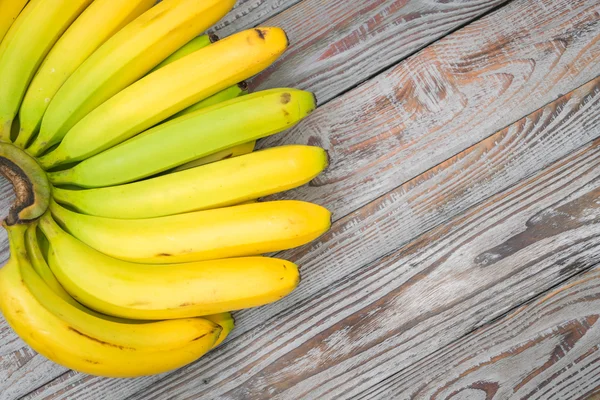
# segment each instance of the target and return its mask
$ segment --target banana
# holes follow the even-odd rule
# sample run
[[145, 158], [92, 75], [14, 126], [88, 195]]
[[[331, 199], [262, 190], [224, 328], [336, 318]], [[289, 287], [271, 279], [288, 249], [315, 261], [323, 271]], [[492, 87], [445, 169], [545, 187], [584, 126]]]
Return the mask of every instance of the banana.
[[157, 126], [113, 148], [107, 150], [84, 161], [69, 169], [49, 173], [49, 180], [55, 185], [71, 184], [84, 187], [97, 187], [110, 186], [130, 182], [168, 170], [185, 163], [233, 146], [271, 135], [292, 127], [316, 108], [316, 102], [313, 93], [292, 89], [272, 89], [233, 99], [173, 120]]
[[99, 153], [124, 141], [151, 127], [172, 115], [224, 89], [256, 74], [270, 65], [283, 53], [287, 45], [287, 38], [283, 30], [276, 28], [261, 28], [240, 32], [182, 58], [150, 74], [129, 86], [99, 106], [78, 122], [65, 136], [57, 148], [40, 158], [41, 165], [47, 169], [63, 164], [82, 160]]
[[212, 154], [193, 161], [191, 161], [180, 166], [170, 172], [178, 172], [201, 166], [212, 163], [233, 158], [247, 154], [251, 153], [254, 149], [256, 144], [256, 140], [251, 142], [245, 143], [223, 150], [217, 152]]
[[54, 294], [73, 307], [79, 310], [95, 317], [116, 322], [125, 322], [130, 323], [133, 321], [101, 314], [89, 309], [76, 301], [69, 295], [58, 281], [50, 269], [45, 260], [38, 241], [37, 232], [37, 224], [33, 224], [28, 227], [25, 236], [25, 243], [28, 256], [33, 268], [37, 274], [44, 282], [47, 287], [54, 292]]
[[247, 84], [244, 80], [243, 82], [239, 83], [221, 91], [215, 94], [188, 107], [169, 118], [169, 120], [190, 114], [201, 109], [209, 107], [231, 99], [232, 99], [248, 94]]
[[[35, 351], [68, 368], [90, 374], [109, 377], [132, 377], [155, 374], [172, 370], [192, 362], [210, 350], [219, 337], [222, 328], [214, 323], [204, 319], [197, 319], [199, 337], [179, 347], [167, 350], [160, 350], [164, 346], [157, 336], [157, 332], [167, 333], [167, 340], [174, 334], [157, 327], [156, 331], [148, 328], [154, 325], [132, 325], [130, 337], [118, 336], [125, 343], [142, 338], [135, 332], [150, 331], [143, 339], [160, 345], [156, 348], [144, 348], [136, 341], [129, 347], [106, 340], [123, 332], [109, 330], [104, 332], [98, 327], [92, 327], [94, 334], [103, 335], [96, 337], [79, 329], [88, 328], [87, 322], [78, 319], [78, 325], [74, 326], [42, 304], [29, 288], [27, 282], [38, 291], [37, 295], [51, 295], [52, 291], [44, 291], [43, 281], [35, 279], [36, 275], [30, 265], [23, 241], [25, 226], [18, 225], [8, 228], [11, 246], [11, 259], [0, 271], [0, 307], [8, 323]], [[157, 322], [158, 325], [177, 321]]]
[[11, 28], [0, 49], [0, 140], [10, 143], [11, 129], [13, 120], [16, 116], [28, 86], [43, 59], [54, 44], [80, 13], [90, 4], [92, 0], [31, 0]]
[[190, 41], [173, 53], [150, 71], [151, 73], [182, 58], [215, 42], [218, 41], [218, 36], [210, 34], [206, 34], [204, 35], [198, 36]]
[[224, 313], [209, 315], [202, 317], [208, 320], [219, 325], [222, 329], [221, 333], [219, 337], [213, 346], [214, 348], [220, 345], [234, 328], [235, 326], [234, 319], [228, 311]]
[[139, 79], [168, 56], [216, 22], [234, 7], [235, 0], [163, 0], [119, 31], [99, 48], [70, 76], [51, 101], [43, 118], [39, 134], [29, 148], [30, 153], [38, 156], [51, 146], [59, 142], [72, 127], [90, 112], [110, 98]]
[[19, 112], [20, 131], [15, 144], [21, 147], [26, 147], [32, 135], [38, 130], [45, 112], [51, 100], [59, 89], [69, 77], [92, 53], [119, 30], [130, 22], [149, 9], [155, 4], [155, 0], [132, 0], [115, 2], [114, 0], [96, 0], [81, 14], [57, 42], [52, 49], [37, 72], [27, 91]]
[[65, 232], [55, 223], [50, 215], [46, 214], [40, 220], [40, 227], [50, 242], [49, 265], [63, 287], [80, 302], [105, 314], [134, 319], [160, 320], [208, 315], [262, 305], [278, 300], [291, 292], [299, 282], [298, 268], [292, 263], [284, 260], [262, 257], [236, 258], [160, 266], [127, 262], [110, 257], [89, 247]]
[[331, 222], [331, 215], [328, 210], [315, 204], [300, 201], [286, 200], [282, 201], [263, 202], [155, 218], [126, 220], [98, 217], [75, 213], [60, 206], [55, 202], [51, 202], [50, 209], [55, 220], [76, 238], [100, 252], [119, 259], [154, 264], [187, 262], [255, 255], [298, 247], [315, 239], [329, 229]]
[[28, 0], [0, 0], [0, 10], [3, 10], [0, 14], [0, 43], [6, 34], [25, 6], [28, 2]]
[[[24, 280], [41, 303], [48, 309], [51, 302], [56, 311], [52, 313], [61, 315], [62, 319], [72, 318], [73, 326], [90, 321], [90, 326], [81, 325], [81, 331], [99, 338], [110, 332], [114, 334], [107, 339], [125, 346], [140, 346], [161, 348], [165, 349], [172, 348], [198, 338], [205, 323], [197, 318], [185, 320], [173, 320], [174, 324], [152, 324], [142, 320], [132, 320], [101, 314], [84, 306], [69, 295], [58, 281], [50, 269], [42, 255], [37, 236], [37, 224], [31, 224], [26, 231], [26, 249], [34, 269], [38, 276], [29, 281], [25, 276]], [[222, 329], [217, 341], [213, 344], [213, 348], [219, 345], [234, 328], [234, 321], [230, 313], [222, 313], [213, 315], [208, 315], [203, 318], [219, 325]], [[46, 288], [40, 288], [36, 291], [31, 285], [39, 286], [45, 283]], [[149, 339], [150, 335], [160, 342], [156, 343]], [[145, 325], [131, 328], [131, 324]], [[94, 329], [102, 329], [98, 334], [94, 333]], [[104, 323], [104, 320], [114, 322], [109, 324]], [[82, 312], [89, 316], [80, 317]], [[49, 295], [48, 290], [55, 292]], [[123, 338], [130, 341], [124, 343]], [[72, 311], [73, 306], [78, 311]], [[160, 332], [167, 330], [166, 334]], [[44, 282], [39, 282], [40, 277]]]
[[141, 181], [119, 186], [82, 190], [54, 188], [53, 195], [55, 200], [85, 214], [112, 218], [133, 219], [157, 217], [228, 206], [287, 190], [307, 183], [319, 174], [328, 165], [327, 153], [322, 148], [299, 145], [289, 145], [262, 150], [257, 152]]

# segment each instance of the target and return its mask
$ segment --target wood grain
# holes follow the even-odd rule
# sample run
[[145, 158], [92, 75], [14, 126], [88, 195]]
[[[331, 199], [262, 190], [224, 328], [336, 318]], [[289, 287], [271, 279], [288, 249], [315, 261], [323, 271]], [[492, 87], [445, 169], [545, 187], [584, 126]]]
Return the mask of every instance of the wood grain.
[[[273, 321], [283, 317], [300, 323], [306, 311], [305, 307], [298, 308], [297, 304], [306, 304], [328, 288], [335, 287], [339, 277], [353, 276], [365, 265], [396, 249], [400, 244], [440, 223], [544, 167], [600, 134], [600, 79], [596, 79], [451, 159], [420, 177], [406, 184], [335, 224], [332, 231], [309, 248], [295, 250], [283, 253], [285, 257], [297, 261], [302, 265], [303, 283], [295, 293], [280, 302], [270, 306], [237, 313], [237, 328], [233, 334], [232, 349], [248, 347], [248, 335], [241, 335], [248, 330], [251, 338], [257, 338], [262, 332], [250, 329], [269, 319]], [[101, 393], [106, 396], [130, 394], [146, 382], [135, 380], [124, 383], [71, 374], [56, 381], [40, 392], [51, 398], [64, 398], [67, 394], [90, 399], [90, 393]], [[208, 360], [230, 356], [216, 353], [178, 374], [178, 379], [185, 379], [185, 375], [196, 369], [203, 370]], [[94, 391], [86, 388], [90, 384]]]
[[294, 311], [269, 320], [226, 345], [196, 365], [182, 370], [132, 396], [132, 400], [201, 398], [242, 399], [350, 398], [402, 369], [407, 367], [530, 298], [571, 276], [600, 262], [600, 140], [536, 175], [480, 204], [447, 224], [429, 232], [400, 250], [339, 281], [297, 306]]
[[350, 3], [346, 0], [304, 0], [299, 4], [266, 21], [265, 25], [282, 27], [286, 30], [292, 46], [275, 65], [251, 81], [251, 90], [290, 86], [312, 91], [316, 94], [320, 104], [325, 103], [436, 40], [500, 4], [506, 3], [506, 0], [429, 1], [417, 0], [380, 0]]
[[357, 398], [363, 399], [442, 399], [459, 398], [548, 400], [561, 399], [588, 399], [600, 386], [600, 350], [600, 266], [594, 270], [574, 279], [531, 303], [524, 306], [507, 316], [474, 332], [375, 386]]
[[208, 31], [215, 33], [223, 38], [241, 30], [252, 28], [262, 23], [269, 18], [287, 9], [300, 2], [302, 0], [238, 0], [233, 10]]
[[333, 211], [335, 219], [342, 217], [550, 102], [600, 75], [600, 3], [592, 0], [516, 0], [495, 12], [453, 33], [364, 84], [326, 104], [303, 122], [284, 133], [269, 138], [261, 143], [261, 147], [292, 143], [316, 144], [327, 149], [331, 158], [331, 167], [313, 182], [312, 186], [289, 192], [286, 196], [314, 202], [328, 207]]

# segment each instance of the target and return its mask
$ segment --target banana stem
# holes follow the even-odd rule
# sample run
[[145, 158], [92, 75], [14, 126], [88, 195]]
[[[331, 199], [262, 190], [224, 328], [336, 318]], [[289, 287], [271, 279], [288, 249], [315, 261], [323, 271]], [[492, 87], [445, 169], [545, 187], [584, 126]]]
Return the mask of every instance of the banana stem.
[[51, 189], [46, 174], [35, 160], [24, 151], [10, 143], [0, 143], [0, 174], [4, 176], [12, 184], [16, 199], [14, 203], [11, 207], [5, 221], [7, 225], [12, 225], [24, 223], [37, 219], [46, 211], [50, 197]]

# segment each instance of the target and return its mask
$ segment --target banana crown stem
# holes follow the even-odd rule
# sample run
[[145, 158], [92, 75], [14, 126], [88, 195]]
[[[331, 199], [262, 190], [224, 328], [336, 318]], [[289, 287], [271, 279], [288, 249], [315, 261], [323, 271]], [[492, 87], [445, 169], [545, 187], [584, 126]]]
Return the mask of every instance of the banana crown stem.
[[35, 220], [45, 213], [48, 207], [51, 190], [46, 174], [35, 159], [34, 159], [24, 151], [11, 143], [0, 142], [0, 174], [10, 181], [13, 187], [16, 199], [14, 203], [11, 207], [5, 221], [8, 226], [13, 225], [20, 224]]

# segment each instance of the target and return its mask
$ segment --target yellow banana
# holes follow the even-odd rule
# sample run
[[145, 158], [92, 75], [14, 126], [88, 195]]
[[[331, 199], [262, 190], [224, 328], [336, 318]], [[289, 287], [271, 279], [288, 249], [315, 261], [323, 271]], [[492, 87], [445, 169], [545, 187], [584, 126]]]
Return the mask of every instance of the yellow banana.
[[77, 190], [54, 188], [53, 193], [55, 200], [71, 207], [84, 214], [113, 218], [130, 219], [149, 218], [228, 206], [287, 190], [307, 183], [319, 174], [327, 165], [327, 154], [323, 149], [311, 146], [290, 145], [272, 148], [194, 168], [124, 185], [93, 189]]
[[263, 254], [301, 246], [317, 238], [329, 229], [331, 216], [328, 210], [315, 204], [299, 201], [288, 200], [284, 201], [263, 202], [162, 217], [130, 220], [106, 218], [86, 215], [72, 212], [51, 201], [50, 209], [54, 218], [71, 234], [89, 246], [110, 256], [124, 260], [154, 264], [187, 262]]
[[173, 53], [150, 71], [153, 72], [184, 57], [213, 43], [217, 41], [218, 37], [216, 35], [208, 34], [198, 36], [190, 41]]
[[28, 0], [0, 0], [0, 43], [6, 34], [25, 6], [28, 2]]
[[102, 0], [96, 0], [81, 14], [57, 42], [52, 49], [37, 72], [27, 91], [19, 112], [20, 131], [15, 144], [21, 147], [25, 147], [31, 137], [39, 128], [43, 116], [51, 100], [59, 89], [69, 77], [90, 55], [116, 32], [150, 8], [155, 4], [155, 0], [130, 0], [126, 1]]
[[70, 76], [51, 101], [42, 121], [39, 134], [28, 150], [36, 156], [60, 141], [69, 130], [86, 115], [108, 99], [140, 78], [169, 55], [216, 22], [234, 6], [236, 0], [163, 0], [119, 31], [99, 48]]
[[222, 329], [222, 330], [218, 339], [213, 346], [213, 348], [219, 346], [226, 338], [229, 334], [235, 327], [234, 320], [229, 311], [224, 313], [209, 315], [202, 317], [208, 320], [219, 325]]
[[18, 111], [28, 86], [43, 59], [56, 41], [82, 11], [90, 4], [92, 0], [31, 0], [11, 28], [0, 49], [0, 140], [7, 142], [10, 141], [12, 123]]
[[[98, 338], [104, 337], [108, 333], [113, 334], [106, 339], [127, 347], [135, 346], [165, 349], [180, 347], [190, 341], [196, 339], [202, 334], [206, 324], [197, 318], [178, 320], [172, 320], [173, 324], [163, 323], [147, 323], [149, 321], [125, 319], [99, 313], [86, 307], [72, 298], [65, 290], [53, 274], [42, 255], [37, 236], [37, 224], [28, 226], [25, 243], [30, 261], [38, 277], [33, 277], [29, 282], [26, 276], [24, 280], [41, 303], [55, 314], [59, 314], [63, 320], [72, 320], [74, 327], [81, 326], [80, 330]], [[218, 346], [234, 328], [234, 322], [232, 317], [228, 312], [214, 315], [208, 315], [203, 318], [221, 326], [222, 330], [213, 347]], [[35, 290], [32, 285], [38, 286], [43, 284], [47, 287]], [[131, 328], [132, 324], [144, 325]], [[94, 329], [100, 329], [100, 333], [95, 333]], [[89, 316], [80, 317], [82, 312]], [[113, 322], [107, 325], [104, 320]], [[78, 309], [73, 312], [73, 307]], [[39, 277], [43, 282], [39, 283]], [[50, 294], [48, 290], [55, 293]]]
[[184, 164], [178, 167], [171, 171], [171, 173], [178, 172], [201, 166], [212, 163], [233, 158], [247, 154], [251, 153], [254, 149], [256, 144], [256, 140], [251, 142], [245, 143], [223, 150], [217, 152], [212, 154]]
[[188, 107], [169, 118], [169, 120], [183, 116], [192, 113], [201, 109], [209, 107], [223, 102], [232, 99], [248, 94], [247, 87], [246, 81], [244, 81], [236, 85], [234, 85], [215, 94]]
[[40, 158], [41, 165], [47, 169], [66, 163], [83, 160], [130, 138], [191, 105], [226, 88], [254, 75], [266, 68], [282, 54], [288, 44], [285, 33], [280, 28], [261, 28], [243, 31], [195, 52], [160, 69], [132, 84], [99, 106], [78, 122], [66, 135], [57, 148]]
[[278, 300], [291, 292], [299, 282], [298, 269], [294, 264], [284, 260], [262, 257], [236, 258], [160, 266], [127, 262], [110, 257], [89, 247], [65, 232], [47, 214], [39, 220], [41, 228], [51, 244], [49, 259], [50, 266], [57, 278], [66, 290], [84, 304], [106, 314], [135, 319], [169, 319], [208, 315], [262, 305]]
[[[89, 374], [111, 377], [132, 377], [155, 374], [172, 370], [192, 362], [210, 350], [220, 335], [221, 327], [207, 320], [199, 319], [198, 332], [203, 332], [201, 337], [175, 349], [163, 350], [141, 348], [133, 342], [136, 347], [129, 347], [103, 340], [107, 336], [111, 336], [111, 331], [94, 333], [105, 335], [100, 339], [78, 329], [45, 307], [30, 290], [25, 279], [35, 278], [35, 273], [30, 267], [23, 241], [25, 226], [18, 226], [8, 227], [11, 244], [11, 259], [0, 271], [0, 307], [6, 319], [11, 326], [34, 350], [65, 367]], [[38, 289], [44, 287], [39, 279], [35, 284]], [[145, 325], [131, 325], [137, 329], [145, 329], [140, 327]], [[160, 340], [147, 337], [154, 343]]]
[[315, 109], [316, 105], [314, 97], [311, 93], [294, 89], [273, 89], [233, 99], [173, 120], [157, 126], [117, 146], [92, 157], [67, 170], [49, 173], [49, 180], [56, 185], [71, 184], [84, 187], [95, 187], [110, 186], [130, 182], [168, 170], [185, 163], [233, 146], [251, 141], [283, 131], [297, 123]]

